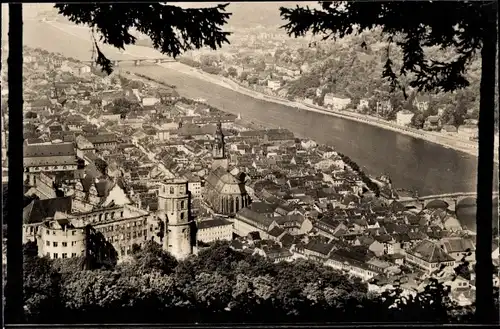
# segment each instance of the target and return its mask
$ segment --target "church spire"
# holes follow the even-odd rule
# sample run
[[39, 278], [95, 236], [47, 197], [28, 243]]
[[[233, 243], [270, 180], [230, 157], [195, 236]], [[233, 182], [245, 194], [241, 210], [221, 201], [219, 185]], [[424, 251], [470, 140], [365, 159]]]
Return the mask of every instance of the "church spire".
[[213, 159], [212, 168], [213, 170], [219, 167], [221, 167], [228, 171], [229, 162], [226, 156], [225, 150], [225, 146], [224, 135], [222, 131], [222, 125], [220, 121], [216, 125], [215, 139], [212, 148], [212, 153]]
[[215, 138], [213, 146], [213, 158], [216, 159], [223, 159], [226, 157], [225, 154], [225, 146], [224, 135], [222, 131], [222, 125], [220, 121], [219, 120], [216, 127]]

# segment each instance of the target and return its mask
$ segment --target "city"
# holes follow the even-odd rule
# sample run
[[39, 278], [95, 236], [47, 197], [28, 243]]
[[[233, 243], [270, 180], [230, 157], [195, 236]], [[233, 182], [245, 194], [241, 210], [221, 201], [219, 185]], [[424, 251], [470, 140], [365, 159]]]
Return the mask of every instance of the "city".
[[[104, 322], [108, 318], [91, 309], [95, 306], [113, 310], [128, 306], [125, 295], [137, 294], [137, 307], [147, 309], [148, 297], [179, 318], [190, 316], [197, 321], [207, 321], [207, 315], [190, 315], [198, 305], [220, 322], [226, 312], [246, 319], [245, 306], [255, 313], [280, 301], [284, 318], [302, 315], [312, 305], [330, 305], [339, 315], [345, 312], [338, 303], [376, 303], [381, 295], [380, 309], [393, 307], [397, 302], [386, 302], [385, 294], [398, 288], [401, 298], [422, 297], [433, 283], [445, 287], [447, 301], [463, 311], [475, 305], [476, 277], [476, 201], [474, 160], [478, 153], [478, 82], [459, 94], [436, 97], [411, 91], [408, 99], [390, 92], [369, 59], [364, 59], [367, 81], [344, 85], [321, 76], [351, 74], [345, 81], [358, 79], [332, 57], [333, 52], [353, 62], [376, 51], [355, 49], [347, 42], [342, 50], [309, 45], [307, 40], [288, 38], [283, 31], [273, 32], [271, 28], [237, 29], [231, 44], [220, 51], [190, 50], [176, 60], [151, 55], [152, 45], [143, 39], [127, 49], [123, 58], [108, 53], [115, 69], [108, 75], [92, 62], [60, 50], [65, 38], [83, 41], [85, 30], [60, 20], [35, 20], [25, 23], [60, 34], [54, 47], [39, 45], [26, 36], [23, 52], [23, 160], [24, 198], [22, 224], [25, 257], [41, 268], [27, 274], [48, 279], [58, 272], [60, 281], [33, 281], [25, 310], [34, 315], [55, 299], [77, 321], [85, 321], [85, 312]], [[345, 127], [356, 125], [357, 129], [385, 129], [395, 144], [372, 146], [400, 150], [416, 156], [425, 150], [454, 156], [426, 177], [406, 159], [392, 165], [382, 154], [370, 156], [363, 140], [358, 146], [313, 132], [321, 120]], [[7, 267], [7, 226], [20, 215], [10, 213], [6, 201], [9, 179], [9, 93], [6, 70], [2, 70], [2, 98], [3, 268]], [[494, 232], [492, 260], [496, 270], [499, 265], [498, 234]], [[284, 110], [295, 111], [300, 122], [279, 117]], [[8, 45], [2, 40], [2, 68], [7, 67]], [[365, 84], [371, 84], [370, 97], [358, 97]], [[500, 287], [500, 276], [494, 271], [493, 286]], [[269, 114], [255, 114], [266, 102]], [[454, 179], [460, 169], [467, 173], [462, 180]], [[440, 178], [454, 180], [429, 187]], [[498, 206], [498, 192], [493, 193], [494, 211]], [[495, 159], [498, 164], [498, 132], [496, 136]], [[360, 315], [354, 312], [343, 320], [350, 321]], [[404, 162], [409, 168], [404, 173], [400, 167]], [[410, 138], [416, 149], [409, 150]]]

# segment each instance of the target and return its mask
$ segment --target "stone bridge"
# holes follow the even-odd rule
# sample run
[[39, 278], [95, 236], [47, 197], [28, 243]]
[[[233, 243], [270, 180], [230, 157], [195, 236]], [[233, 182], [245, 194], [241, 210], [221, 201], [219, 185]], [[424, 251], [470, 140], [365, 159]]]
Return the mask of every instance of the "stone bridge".
[[[151, 65], [152, 64], [157, 64], [171, 62], [176, 62], [176, 60], [172, 58], [166, 57], [162, 57], [164, 58], [146, 58], [128, 59], [124, 59], [116, 60], [110, 59], [110, 60], [113, 64], [114, 67], [119, 66], [120, 63], [132, 63], [136, 66], [147, 64]], [[96, 65], [94, 61], [85, 61], [83, 62], [91, 65], [92, 66]]]
[[[416, 198], [409, 198], [397, 201], [405, 205], [409, 205], [416, 202], [420, 203], [424, 208], [431, 202], [437, 200], [441, 200], [445, 202], [449, 205], [449, 209], [453, 211], [455, 210], [457, 205], [464, 204], [469, 204], [467, 205], [475, 204], [476, 200], [477, 192], [459, 192], [457, 193], [451, 193], [445, 194], [424, 196]], [[492, 198], [498, 198], [498, 192], [493, 192]]]

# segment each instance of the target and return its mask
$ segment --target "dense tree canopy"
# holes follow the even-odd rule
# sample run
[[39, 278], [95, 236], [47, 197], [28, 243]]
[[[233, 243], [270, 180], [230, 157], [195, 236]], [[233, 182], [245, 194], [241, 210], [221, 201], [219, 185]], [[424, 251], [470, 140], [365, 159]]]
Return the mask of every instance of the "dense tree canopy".
[[[288, 322], [321, 322], [325, 321], [350, 322], [354, 321], [451, 322], [466, 319], [450, 316], [451, 312], [471, 315], [468, 308], [459, 307], [449, 300], [445, 287], [435, 281], [424, 291], [404, 302], [397, 290], [379, 295], [368, 293], [366, 284], [355, 278], [346, 278], [344, 274], [318, 263], [305, 260], [297, 260], [291, 263], [284, 262], [276, 264], [264, 258], [232, 250], [226, 242], [216, 243], [181, 262], [177, 262], [152, 241], [143, 248], [135, 251], [131, 260], [112, 268], [85, 270], [80, 267], [81, 259], [52, 260], [36, 257], [36, 245], [25, 249], [25, 303], [32, 321], [54, 322], [53, 312], [57, 311], [59, 321], [67, 323], [166, 322], [174, 323], [255, 322], [265, 323]], [[46, 308], [51, 308], [50, 317], [43, 317]]]

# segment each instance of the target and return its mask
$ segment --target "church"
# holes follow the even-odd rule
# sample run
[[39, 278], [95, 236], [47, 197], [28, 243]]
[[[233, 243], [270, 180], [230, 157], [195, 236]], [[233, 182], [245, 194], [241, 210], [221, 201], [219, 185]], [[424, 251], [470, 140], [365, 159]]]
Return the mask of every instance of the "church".
[[217, 213], [222, 215], [231, 216], [235, 215], [239, 210], [249, 205], [251, 200], [246, 190], [244, 180], [244, 174], [235, 177], [229, 171], [229, 162], [226, 153], [224, 136], [221, 123], [219, 121], [215, 134], [215, 139], [212, 148], [213, 162], [211, 171], [206, 178], [203, 196], [204, 201]]

